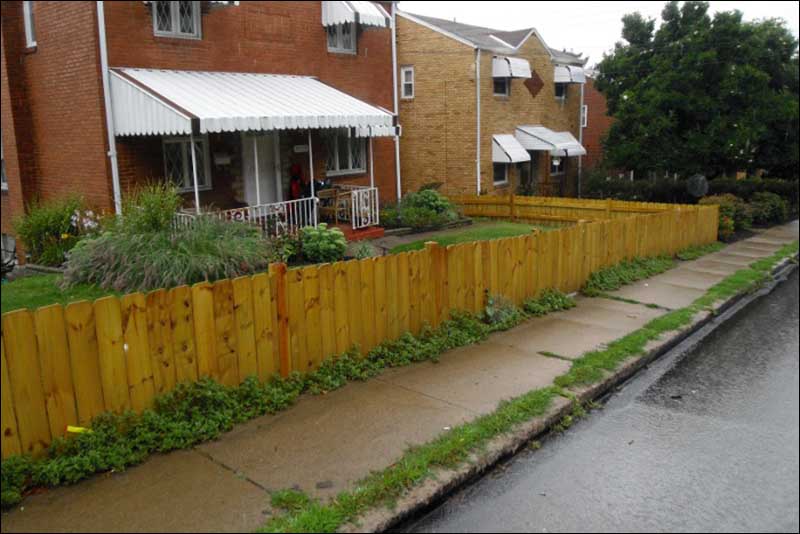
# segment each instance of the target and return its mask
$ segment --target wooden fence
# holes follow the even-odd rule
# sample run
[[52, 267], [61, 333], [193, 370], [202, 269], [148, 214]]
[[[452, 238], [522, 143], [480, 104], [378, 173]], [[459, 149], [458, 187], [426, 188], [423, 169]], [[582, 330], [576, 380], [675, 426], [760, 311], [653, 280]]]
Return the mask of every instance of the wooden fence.
[[426, 323], [436, 326], [454, 310], [477, 312], [484, 307], [486, 294], [502, 294], [518, 304], [548, 287], [570, 292], [578, 290], [592, 272], [630, 257], [674, 253], [689, 246], [710, 243], [717, 239], [717, 207], [659, 205], [617, 202], [510, 197], [458, 197], [467, 214], [511, 218], [573, 218], [582, 222], [547, 232], [443, 247], [430, 243], [421, 251], [291, 269], [274, 263], [268, 273], [130, 295], [5, 313], [2, 318], [2, 456], [41, 452], [55, 436], [64, 435], [66, 425], [88, 425], [93, 417], [104, 411], [142, 410], [152, 405], [155, 396], [173, 389], [177, 383], [209, 376], [224, 384], [235, 385], [251, 374], [264, 381], [274, 374], [316, 369], [324, 359], [358, 346], [363, 355], [381, 342], [399, 337], [404, 332], [418, 333]]

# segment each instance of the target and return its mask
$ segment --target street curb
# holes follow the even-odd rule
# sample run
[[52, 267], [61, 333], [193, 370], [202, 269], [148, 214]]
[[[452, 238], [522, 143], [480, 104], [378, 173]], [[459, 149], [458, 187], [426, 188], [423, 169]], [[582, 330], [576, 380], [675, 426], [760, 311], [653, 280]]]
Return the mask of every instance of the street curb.
[[[503, 460], [517, 453], [561, 421], [572, 409], [572, 401], [558, 396], [546, 415], [535, 418], [521, 425], [511, 433], [501, 435], [492, 440], [480, 454], [472, 454], [466, 464], [455, 469], [436, 471], [433, 476], [398, 499], [392, 509], [381, 508], [372, 510], [360, 517], [356, 524], [351, 523], [343, 526], [339, 532], [383, 532], [414, 516], [432, 508], [454, 492], [478, 478]], [[772, 283], [765, 291], [759, 292], [744, 290], [724, 301], [712, 311], [698, 313], [690, 324], [677, 331], [672, 337], [649, 344], [647, 353], [642, 357], [623, 362], [619, 368], [598, 383], [572, 392], [582, 404], [599, 398], [620, 385], [733, 307], [748, 298], [741, 308], [719, 322], [706, 335], [779, 285], [783, 278], [797, 268], [798, 255], [781, 260], [771, 271]]]

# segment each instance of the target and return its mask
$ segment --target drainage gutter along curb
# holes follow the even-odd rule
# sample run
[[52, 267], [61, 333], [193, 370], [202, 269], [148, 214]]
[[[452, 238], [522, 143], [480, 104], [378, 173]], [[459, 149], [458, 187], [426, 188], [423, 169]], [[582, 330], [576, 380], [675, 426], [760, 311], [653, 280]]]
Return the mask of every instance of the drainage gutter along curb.
[[[380, 508], [369, 511], [359, 518], [357, 522], [343, 525], [339, 532], [383, 532], [433, 507], [463, 486], [478, 478], [503, 460], [515, 454], [560, 422], [572, 409], [572, 402], [564, 397], [556, 397], [546, 416], [535, 418], [521, 425], [513, 432], [501, 435], [490, 441], [483, 452], [470, 455], [469, 461], [456, 469], [436, 471], [433, 476], [398, 499], [393, 509]], [[577, 400], [582, 404], [599, 398], [628, 380], [640, 370], [668, 352], [737, 304], [741, 303], [741, 307], [709, 328], [704, 337], [756, 300], [772, 291], [787, 275], [797, 268], [797, 255], [781, 260], [771, 271], [772, 280], [764, 290], [754, 293], [749, 290], [743, 290], [727, 299], [710, 311], [699, 312], [687, 326], [678, 330], [669, 338], [651, 343], [643, 356], [623, 362], [620, 367], [595, 384], [574, 391]]]

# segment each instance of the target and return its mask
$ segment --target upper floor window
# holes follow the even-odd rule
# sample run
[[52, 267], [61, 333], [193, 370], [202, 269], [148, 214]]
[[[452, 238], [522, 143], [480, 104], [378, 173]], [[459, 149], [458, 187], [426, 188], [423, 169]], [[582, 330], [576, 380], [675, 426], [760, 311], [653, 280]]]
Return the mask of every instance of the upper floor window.
[[185, 38], [201, 38], [201, 30], [200, 1], [155, 1], [152, 5], [154, 34], [158, 36]]
[[355, 23], [345, 23], [332, 25], [326, 27], [327, 35], [327, 46], [329, 51], [334, 52], [355, 54], [357, 49], [356, 42], [356, 27]]
[[583, 105], [581, 108], [581, 127], [585, 129], [588, 125], [588, 105]]
[[[190, 137], [185, 137], [163, 139], [163, 153], [166, 179], [175, 185], [180, 192], [194, 191], [194, 176], [192, 166], [192, 158], [190, 150]], [[207, 138], [194, 139], [195, 156], [198, 190], [204, 190], [211, 189], [209, 158]]]
[[366, 172], [366, 139], [347, 135], [347, 129], [336, 130], [327, 138], [327, 155], [326, 170], [328, 176], [333, 176], [347, 174], [353, 174]]
[[27, 47], [34, 47], [37, 45], [35, 33], [34, 16], [34, 1], [23, 1], [23, 14], [24, 28]]
[[567, 89], [567, 83], [563, 83], [557, 82], [555, 85], [555, 98], [562, 100], [562, 101], [566, 99]]
[[493, 94], [496, 96], [509, 96], [510, 92], [511, 78], [500, 77], [502, 78], [493, 78]]
[[405, 66], [401, 68], [401, 97], [405, 99], [410, 99], [414, 98], [415, 87], [414, 72], [414, 66]]

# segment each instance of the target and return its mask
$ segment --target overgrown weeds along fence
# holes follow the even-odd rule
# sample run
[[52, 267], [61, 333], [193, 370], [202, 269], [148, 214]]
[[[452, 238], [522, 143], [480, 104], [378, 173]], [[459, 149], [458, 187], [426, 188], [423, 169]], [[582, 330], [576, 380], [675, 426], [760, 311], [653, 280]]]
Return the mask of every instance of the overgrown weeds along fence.
[[346, 261], [287, 270], [284, 264], [271, 265], [269, 273], [129, 295], [5, 313], [2, 318], [2, 456], [41, 452], [53, 438], [64, 434], [66, 425], [86, 425], [102, 411], [143, 410], [151, 405], [155, 396], [173, 389], [177, 383], [207, 376], [232, 386], [252, 374], [266, 381], [272, 374], [314, 370], [323, 360], [357, 345], [363, 355], [381, 342], [399, 337], [404, 332], [418, 333], [426, 323], [435, 326], [456, 310], [478, 312], [484, 307], [486, 293], [504, 295], [518, 304], [548, 287], [570, 292], [578, 290], [592, 272], [630, 257], [671, 254], [689, 246], [709, 243], [717, 240], [717, 206], [687, 206], [528, 197], [456, 197], [467, 215], [540, 220], [583, 221], [565, 228], [516, 237], [446, 246], [428, 244], [424, 250], [368, 259]]

